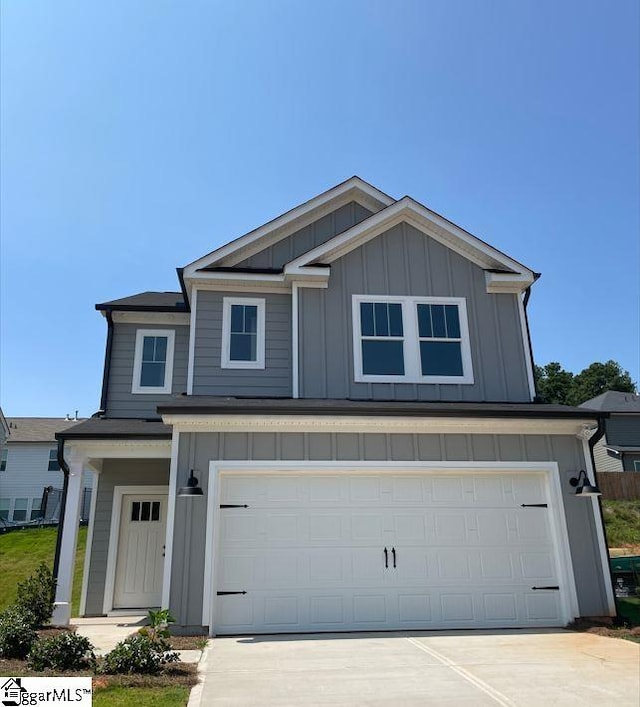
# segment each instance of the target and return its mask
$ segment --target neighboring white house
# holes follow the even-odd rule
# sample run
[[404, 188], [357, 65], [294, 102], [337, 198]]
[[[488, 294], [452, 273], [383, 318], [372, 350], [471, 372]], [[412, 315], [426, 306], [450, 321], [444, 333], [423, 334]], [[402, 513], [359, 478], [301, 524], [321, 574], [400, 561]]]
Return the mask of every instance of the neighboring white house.
[[[21, 522], [33, 520], [40, 517], [44, 489], [49, 486], [61, 490], [64, 479], [57, 460], [57, 443], [54, 435], [82, 421], [78, 419], [27, 417], [2, 417], [4, 439], [0, 439], [0, 521]], [[85, 474], [84, 486], [89, 489], [92, 485], [91, 474]], [[56, 500], [60, 494], [55, 494]]]

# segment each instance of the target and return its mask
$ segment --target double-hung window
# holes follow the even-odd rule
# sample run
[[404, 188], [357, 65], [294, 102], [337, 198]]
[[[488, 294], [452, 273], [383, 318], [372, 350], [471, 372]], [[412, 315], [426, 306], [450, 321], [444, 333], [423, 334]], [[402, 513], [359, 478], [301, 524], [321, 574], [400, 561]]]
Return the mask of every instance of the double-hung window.
[[175, 336], [175, 330], [161, 330], [139, 329], [136, 336], [133, 376], [132, 393], [164, 394], [171, 393]]
[[8, 453], [8, 449], [3, 447], [0, 451], [0, 472], [6, 471], [7, 465]]
[[473, 377], [465, 298], [441, 297], [417, 297], [353, 295], [354, 372], [356, 382], [391, 382], [472, 384]]
[[252, 369], [265, 369], [265, 299], [233, 298], [225, 297], [223, 301], [223, 315], [221, 361], [221, 368]]
[[55, 449], [50, 449], [49, 454], [48, 467], [48, 471], [59, 471], [60, 469], [59, 463], [57, 457], [57, 449], [53, 448]]

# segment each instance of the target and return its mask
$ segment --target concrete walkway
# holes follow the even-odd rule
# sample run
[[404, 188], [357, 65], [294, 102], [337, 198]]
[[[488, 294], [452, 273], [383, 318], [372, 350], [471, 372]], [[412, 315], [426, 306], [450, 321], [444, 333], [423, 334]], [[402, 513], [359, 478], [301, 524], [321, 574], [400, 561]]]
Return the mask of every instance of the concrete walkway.
[[[146, 624], [147, 616], [138, 616], [103, 617], [87, 618], [71, 618], [72, 625], [76, 626], [76, 632], [88, 638], [94, 647], [96, 655], [101, 656], [112, 650], [116, 644], [137, 631]], [[201, 659], [201, 650], [181, 650], [177, 652], [182, 662], [189, 663], [196, 663]]]
[[263, 636], [214, 639], [198, 669], [205, 681], [193, 694], [189, 704], [214, 705], [437, 705], [485, 707], [500, 705], [504, 707], [554, 705], [637, 707], [640, 702], [640, 645], [622, 640], [560, 630], [522, 631], [491, 632], [324, 634], [293, 636]]

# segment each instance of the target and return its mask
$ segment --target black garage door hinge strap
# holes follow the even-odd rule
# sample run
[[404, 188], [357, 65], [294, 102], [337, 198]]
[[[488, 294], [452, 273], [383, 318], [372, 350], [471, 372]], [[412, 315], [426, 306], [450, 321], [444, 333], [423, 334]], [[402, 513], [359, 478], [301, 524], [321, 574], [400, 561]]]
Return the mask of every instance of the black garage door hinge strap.
[[559, 590], [559, 586], [535, 586], [530, 589], [534, 590]]
[[539, 503], [541, 504], [521, 504], [521, 506], [519, 507], [526, 508], [547, 508], [549, 504], [543, 503]]
[[246, 508], [250, 507], [246, 504], [220, 504], [219, 508], [223, 509], [234, 508]]
[[248, 593], [245, 591], [219, 591], [215, 593], [218, 595], [216, 596], [240, 595], [244, 595]]

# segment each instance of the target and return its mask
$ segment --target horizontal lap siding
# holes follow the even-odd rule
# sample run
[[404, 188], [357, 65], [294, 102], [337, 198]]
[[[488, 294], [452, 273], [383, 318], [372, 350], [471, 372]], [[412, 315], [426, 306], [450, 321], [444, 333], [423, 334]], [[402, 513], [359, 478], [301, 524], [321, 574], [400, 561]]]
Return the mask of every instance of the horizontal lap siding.
[[594, 447], [594, 456], [596, 471], [599, 472], [619, 472], [623, 471], [623, 466], [620, 457], [614, 456], [607, 451], [605, 438], [602, 438]]
[[[210, 460], [300, 460], [300, 469], [304, 471], [305, 461], [503, 461], [558, 461], [560, 478], [581, 614], [586, 616], [606, 614], [606, 594], [599, 558], [599, 551], [591, 501], [576, 498], [568, 480], [585, 464], [581, 442], [570, 436], [371, 434], [309, 433], [202, 433], [180, 435], [178, 486], [185, 485], [189, 469], [194, 468], [206, 495], [208, 491], [208, 469]], [[188, 503], [178, 499], [175, 507], [176, 513], [170, 608], [181, 624], [195, 626], [201, 623], [206, 517], [206, 503]]]
[[[496, 401], [529, 402], [530, 398], [517, 294], [487, 294], [483, 270], [408, 224], [400, 224], [333, 263], [328, 289], [300, 289], [299, 329], [301, 398], [330, 398], [465, 401]], [[354, 383], [352, 323], [352, 298], [354, 294], [418, 296], [450, 296], [466, 298], [474, 378], [474, 385], [393, 383]]]
[[237, 264], [237, 267], [268, 268], [280, 268], [286, 263], [327, 241], [334, 236], [350, 228], [371, 215], [370, 211], [356, 202], [350, 202], [285, 238], [273, 245]]
[[105, 586], [109, 537], [110, 533], [114, 486], [155, 485], [168, 485], [169, 475], [169, 460], [110, 460], [106, 459], [103, 464], [103, 471], [99, 474], [94, 521], [85, 613], [87, 615], [99, 615], [103, 613], [104, 590]]
[[197, 300], [196, 333], [195, 341], [193, 394], [198, 395], [287, 397], [291, 395], [291, 297], [287, 294], [247, 294], [249, 298], [265, 298], [265, 369], [222, 369], [221, 364], [223, 302], [224, 296], [241, 297], [240, 293], [226, 293], [199, 290]]
[[179, 325], [150, 324], [148, 325], [115, 323], [114, 328], [107, 405], [107, 417], [158, 417], [157, 405], [171, 401], [171, 395], [143, 394], [135, 394], [131, 392], [132, 388], [136, 333], [140, 329], [172, 330], [176, 331], [175, 338], [174, 363], [172, 386], [172, 395], [186, 393], [187, 379], [189, 334], [189, 325]]

